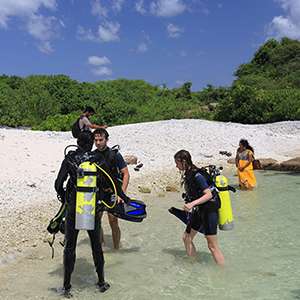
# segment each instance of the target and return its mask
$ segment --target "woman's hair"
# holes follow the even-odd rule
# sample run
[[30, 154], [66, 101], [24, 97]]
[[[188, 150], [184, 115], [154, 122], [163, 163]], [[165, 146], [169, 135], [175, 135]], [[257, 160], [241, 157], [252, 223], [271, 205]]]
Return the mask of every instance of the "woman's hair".
[[187, 174], [189, 170], [196, 168], [198, 168], [193, 164], [192, 159], [190, 153], [186, 150], [180, 150], [174, 155], [174, 159], [177, 160], [182, 163], [184, 159], [186, 161], [185, 168], [185, 173]]
[[91, 131], [83, 131], [79, 133], [77, 141], [77, 144], [80, 148], [86, 152], [91, 151], [92, 147], [93, 147], [94, 139], [93, 135]]
[[242, 138], [240, 141], [240, 142], [246, 149], [251, 150], [254, 154], [254, 150], [253, 147], [250, 146], [247, 140], [247, 139]]

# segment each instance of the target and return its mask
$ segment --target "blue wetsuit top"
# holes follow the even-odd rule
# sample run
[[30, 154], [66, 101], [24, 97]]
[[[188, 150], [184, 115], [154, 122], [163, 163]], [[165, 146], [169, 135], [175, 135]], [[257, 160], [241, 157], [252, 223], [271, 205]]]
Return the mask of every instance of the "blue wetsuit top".
[[127, 165], [122, 156], [118, 151], [116, 158], [117, 158], [117, 165], [119, 169], [120, 170], [121, 170], [127, 166]]
[[209, 188], [209, 187], [204, 177], [200, 173], [196, 173], [195, 176], [195, 182], [197, 189], [197, 190], [202, 192], [208, 188]]

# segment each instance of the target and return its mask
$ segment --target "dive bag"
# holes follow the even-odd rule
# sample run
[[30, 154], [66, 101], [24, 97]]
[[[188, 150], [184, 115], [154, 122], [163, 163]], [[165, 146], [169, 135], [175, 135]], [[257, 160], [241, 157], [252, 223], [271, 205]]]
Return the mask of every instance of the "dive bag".
[[78, 136], [81, 131], [79, 124], [79, 122], [82, 117], [82, 116], [78, 118], [74, 124], [73, 124], [71, 129], [73, 137], [76, 138], [78, 138]]

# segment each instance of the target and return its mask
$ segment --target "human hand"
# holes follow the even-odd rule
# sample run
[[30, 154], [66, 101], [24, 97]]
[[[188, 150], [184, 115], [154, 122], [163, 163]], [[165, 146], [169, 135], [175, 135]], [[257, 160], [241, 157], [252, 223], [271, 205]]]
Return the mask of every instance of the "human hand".
[[193, 204], [192, 203], [188, 203], [184, 205], [184, 208], [183, 206], [184, 211], [188, 212], [193, 208]]
[[117, 204], [118, 202], [118, 204], [123, 203], [124, 203], [124, 200], [118, 196]]

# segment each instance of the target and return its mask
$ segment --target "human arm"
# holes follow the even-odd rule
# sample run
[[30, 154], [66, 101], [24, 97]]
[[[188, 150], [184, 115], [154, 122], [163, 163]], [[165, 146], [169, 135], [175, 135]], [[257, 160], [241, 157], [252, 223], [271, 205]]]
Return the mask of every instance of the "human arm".
[[82, 117], [82, 121], [84, 125], [92, 129], [97, 129], [102, 128], [106, 129], [107, 127], [107, 125], [100, 126], [100, 125], [95, 124], [91, 123], [89, 119], [88, 119], [85, 115], [83, 119]]
[[240, 147], [239, 149], [238, 147], [235, 159], [235, 164], [237, 169], [239, 166], [239, 151]]
[[237, 153], [235, 159], [235, 163], [237, 169], [239, 166], [239, 160], [238, 153]]
[[[128, 185], [130, 176], [129, 171], [127, 165], [122, 156], [120, 153], [117, 153], [117, 165], [121, 174], [122, 174], [122, 187], [121, 185], [122, 190], [124, 193], [125, 195]], [[118, 197], [118, 202], [124, 202], [122, 198], [123, 197]]]
[[89, 128], [96, 129], [102, 128], [105, 129], [107, 128], [107, 125], [105, 125], [101, 126], [96, 124], [89, 123], [85, 125], [89, 127]]
[[68, 166], [65, 160], [64, 160], [61, 165], [61, 167], [59, 171], [56, 179], [54, 185], [54, 187], [61, 200], [64, 201], [65, 197], [65, 191], [63, 185], [68, 176]]
[[[130, 176], [129, 173], [128, 168], [127, 166], [120, 170], [121, 174], [122, 172], [123, 178], [122, 187], [121, 187], [123, 192], [124, 192], [125, 195], [129, 181]], [[122, 202], [123, 204], [124, 200], [123, 198], [118, 196], [118, 203]]]
[[201, 196], [198, 198], [190, 202], [185, 204], [183, 209], [188, 212], [190, 209], [197, 205], [203, 204], [212, 198], [212, 194], [206, 181], [204, 177], [198, 173], [197, 173], [193, 179], [190, 180], [194, 180], [194, 184], [195, 184], [198, 191], [201, 191]]
[[195, 206], [198, 205], [202, 204], [206, 202], [212, 198], [212, 194], [209, 188], [208, 188], [204, 190], [203, 191], [203, 196], [191, 202], [185, 204], [183, 208], [186, 212], [187, 212]]
[[122, 188], [122, 189], [125, 194], [128, 186], [130, 176], [129, 171], [127, 165], [126, 167], [120, 170], [120, 173], [121, 171], [123, 177]]

